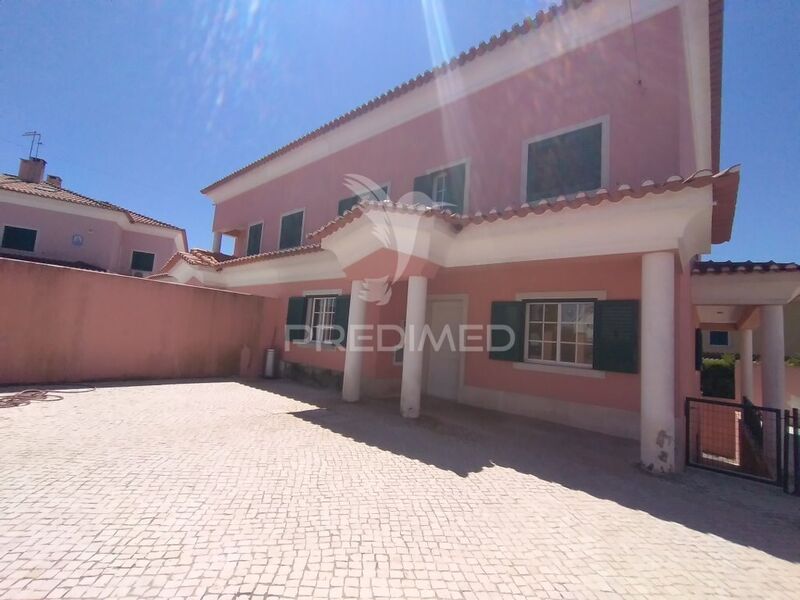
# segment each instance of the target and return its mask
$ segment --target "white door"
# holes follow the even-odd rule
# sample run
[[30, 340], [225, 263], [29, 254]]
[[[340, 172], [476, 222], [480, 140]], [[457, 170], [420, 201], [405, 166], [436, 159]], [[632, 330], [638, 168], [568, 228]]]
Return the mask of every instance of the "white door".
[[[429, 306], [429, 315], [428, 322], [435, 341], [443, 340], [437, 350], [429, 340], [426, 348], [427, 364], [426, 385], [425, 390], [428, 395], [446, 399], [456, 400], [460, 384], [461, 370], [461, 354], [458, 349], [459, 339], [459, 327], [463, 319], [463, 300], [458, 299], [432, 300]], [[450, 332], [450, 336], [441, 337], [447, 328]]]

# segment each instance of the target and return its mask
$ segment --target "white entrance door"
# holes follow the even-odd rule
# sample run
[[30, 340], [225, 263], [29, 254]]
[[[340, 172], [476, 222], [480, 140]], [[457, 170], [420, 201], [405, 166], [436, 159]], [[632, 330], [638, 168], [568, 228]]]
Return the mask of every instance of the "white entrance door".
[[[446, 399], [456, 400], [459, 388], [461, 375], [461, 354], [458, 350], [459, 336], [459, 326], [463, 320], [464, 307], [463, 300], [457, 299], [444, 299], [440, 300], [432, 300], [429, 307], [429, 317], [428, 321], [434, 340], [444, 340], [437, 351], [429, 341], [426, 348], [427, 364], [426, 385], [425, 390], [428, 395]], [[448, 327], [452, 336], [442, 338], [443, 331]]]

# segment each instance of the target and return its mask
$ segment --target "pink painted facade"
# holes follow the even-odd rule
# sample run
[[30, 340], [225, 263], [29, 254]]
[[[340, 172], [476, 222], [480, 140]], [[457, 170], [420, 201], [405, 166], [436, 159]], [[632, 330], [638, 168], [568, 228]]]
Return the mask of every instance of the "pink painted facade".
[[[293, 209], [305, 208], [305, 233], [312, 232], [337, 216], [338, 201], [352, 195], [343, 185], [345, 173], [363, 174], [381, 185], [389, 184], [389, 196], [396, 201], [413, 189], [414, 178], [430, 170], [464, 160], [468, 161], [466, 211], [474, 212], [520, 204], [523, 172], [523, 144], [527, 140], [597, 119], [608, 119], [608, 174], [606, 186], [637, 185], [645, 180], [662, 181], [675, 174], [687, 175], [704, 165], [696, 166], [692, 151], [679, 11], [676, 7], [636, 25], [639, 66], [630, 61], [634, 51], [630, 27], [479, 91], [224, 201], [216, 206], [213, 231], [237, 235], [236, 255], [245, 254], [244, 237], [250, 224], [264, 222], [261, 251], [277, 250], [281, 215]], [[637, 84], [636, 67], [642, 72], [642, 85]]]
[[23, 160], [20, 172], [28, 179], [7, 175], [0, 175], [0, 239], [4, 239], [5, 227], [12, 227], [35, 231], [35, 242], [32, 250], [19, 248], [2, 242], [0, 253], [33, 260], [54, 261], [64, 264], [87, 265], [96, 269], [127, 275], [132, 274], [132, 259], [134, 251], [153, 255], [153, 268], [144, 275], [159, 271], [176, 252], [186, 251], [186, 236], [183, 230], [119, 207], [87, 198], [53, 183], [41, 181], [45, 161], [39, 161], [39, 173], [25, 173], [26, 164], [35, 161]]
[[[671, 471], [681, 464], [684, 398], [700, 394], [695, 361], [695, 330], [699, 323], [693, 299], [692, 268], [700, 256], [729, 238], [738, 182], [738, 169], [717, 170], [721, 7], [719, 1], [611, 0], [601, 3], [565, 3], [551, 19], [540, 19], [454, 60], [448, 67], [409, 83], [204, 189], [215, 204], [214, 233], [235, 236], [235, 258], [203, 251], [172, 259], [160, 278], [242, 291], [274, 299], [277, 312], [276, 330], [264, 333], [284, 363], [341, 375], [343, 400], [372, 396], [399, 397], [403, 416], [418, 416], [421, 397], [432, 396], [641, 440], [642, 462], [655, 471]], [[530, 143], [599, 125], [602, 134], [596, 157], [600, 185], [528, 203]], [[528, 345], [532, 304], [577, 302], [593, 306], [594, 359], [582, 362], [531, 356]], [[409, 208], [409, 196], [422, 177], [464, 164], [463, 208], [455, 213], [441, 208]], [[444, 324], [483, 331], [483, 349], [448, 352], [408, 345], [414, 326], [440, 327]], [[347, 308], [326, 316], [348, 330], [347, 346], [293, 339], [283, 325], [314, 327], [325, 317], [320, 296]], [[349, 174], [360, 175], [385, 188], [394, 204], [364, 201], [339, 216], [339, 202], [354, 195], [344, 182]], [[406, 333], [402, 356], [393, 348], [358, 350], [359, 327], [391, 326]], [[302, 208], [304, 249], [278, 252], [282, 216]], [[488, 350], [489, 328], [510, 322], [517, 341], [507, 354]], [[364, 300], [356, 292], [378, 279], [391, 286], [391, 296]], [[264, 224], [257, 254], [245, 258], [249, 226]]]

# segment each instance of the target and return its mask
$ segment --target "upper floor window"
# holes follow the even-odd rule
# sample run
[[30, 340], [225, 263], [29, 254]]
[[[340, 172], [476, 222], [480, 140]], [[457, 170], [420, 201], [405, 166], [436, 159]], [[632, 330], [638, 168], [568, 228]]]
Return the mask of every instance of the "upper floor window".
[[[346, 198], [339, 201], [337, 213], [340, 217], [346, 212], [350, 210], [358, 204], [361, 200], [365, 199], [364, 196], [355, 196]], [[381, 188], [372, 192], [374, 194], [375, 198], [382, 201], [388, 198], [388, 186], [382, 186]], [[373, 199], [372, 197], [367, 199]]]
[[34, 252], [37, 235], [36, 230], [6, 225], [3, 230], [2, 241], [2, 248], [21, 251]]
[[302, 241], [302, 237], [304, 216], [304, 210], [300, 210], [284, 215], [281, 219], [281, 224], [279, 240], [279, 249], [285, 249], [295, 247], [301, 245]]
[[714, 346], [729, 346], [729, 336], [728, 331], [709, 331], [709, 345]]
[[432, 199], [435, 205], [444, 206], [447, 202], [447, 172], [438, 172], [433, 180], [433, 184]]
[[526, 197], [528, 202], [534, 202], [544, 199], [602, 188], [602, 147], [603, 123], [597, 123], [592, 125], [528, 143], [527, 148]]
[[133, 251], [132, 254], [130, 269], [134, 271], [152, 272], [154, 268], [155, 255], [153, 253], [138, 251]]
[[246, 254], [248, 256], [259, 254], [261, 250], [261, 244], [263, 228], [263, 223], [258, 223], [250, 226], [248, 232]]
[[589, 366], [593, 365], [594, 301], [546, 302], [532, 302], [527, 304], [527, 341], [525, 349], [525, 360], [530, 361], [539, 361]]
[[436, 206], [449, 210], [455, 213], [460, 214], [464, 212], [466, 201], [465, 195], [466, 189], [466, 162], [451, 167], [440, 169], [418, 177], [414, 181], [414, 191], [426, 194]]

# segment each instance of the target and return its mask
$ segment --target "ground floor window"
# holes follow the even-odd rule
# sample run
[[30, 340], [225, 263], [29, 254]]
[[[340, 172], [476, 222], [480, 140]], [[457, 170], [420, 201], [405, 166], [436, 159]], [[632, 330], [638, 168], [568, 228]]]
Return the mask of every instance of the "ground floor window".
[[6, 225], [3, 229], [2, 240], [2, 248], [30, 252], [34, 251], [37, 234], [36, 230]]
[[320, 296], [310, 298], [307, 323], [311, 329], [311, 341], [318, 342], [331, 342], [334, 338], [334, 324], [335, 304], [336, 296]]
[[531, 362], [545, 362], [592, 366], [593, 358], [594, 301], [537, 301], [526, 303], [526, 326], [525, 360]]

